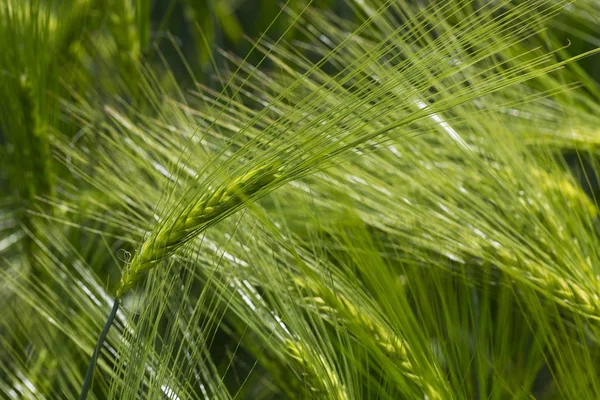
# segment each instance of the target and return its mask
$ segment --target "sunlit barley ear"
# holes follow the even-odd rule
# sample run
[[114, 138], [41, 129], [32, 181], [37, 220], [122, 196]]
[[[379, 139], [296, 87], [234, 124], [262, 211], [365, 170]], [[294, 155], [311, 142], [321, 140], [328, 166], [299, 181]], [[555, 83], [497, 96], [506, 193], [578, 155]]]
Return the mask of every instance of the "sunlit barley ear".
[[192, 205], [185, 208], [185, 211], [161, 225], [145, 240], [131, 262], [124, 270], [117, 292], [117, 297], [121, 297], [125, 292], [131, 288], [144, 272], [150, 270], [181, 246], [224, 217], [237, 210], [245, 203], [278, 181], [283, 179], [282, 169], [278, 164], [256, 168], [246, 174], [233, 179], [230, 183], [204, 195]]

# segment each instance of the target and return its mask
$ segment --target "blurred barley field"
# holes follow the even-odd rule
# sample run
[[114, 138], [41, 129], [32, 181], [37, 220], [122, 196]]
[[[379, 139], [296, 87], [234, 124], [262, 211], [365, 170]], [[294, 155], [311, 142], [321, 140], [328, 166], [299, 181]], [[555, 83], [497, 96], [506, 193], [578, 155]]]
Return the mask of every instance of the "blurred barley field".
[[346, 1], [196, 0], [3, 0], [0, 7], [0, 399], [600, 399], [600, 37], [600, 4], [595, 0], [350, 0]]

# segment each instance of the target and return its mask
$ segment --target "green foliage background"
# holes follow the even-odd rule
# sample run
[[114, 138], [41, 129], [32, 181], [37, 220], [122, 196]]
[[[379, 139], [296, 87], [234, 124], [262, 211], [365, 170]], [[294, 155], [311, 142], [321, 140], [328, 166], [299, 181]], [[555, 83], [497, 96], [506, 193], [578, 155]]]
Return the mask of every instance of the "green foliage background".
[[[600, 121], [600, 7], [595, 0], [496, 0], [289, 2], [102, 0], [5, 0], [0, 11], [0, 398], [75, 399], [122, 274], [135, 256], [148, 249], [166, 252], [157, 237], [174, 244], [127, 294], [99, 358], [89, 398], [147, 398], [506, 399], [600, 399], [600, 267], [598, 218]], [[190, 216], [194, 205], [261, 169], [277, 167], [277, 177], [258, 187], [238, 206], [183, 234], [174, 223]]]

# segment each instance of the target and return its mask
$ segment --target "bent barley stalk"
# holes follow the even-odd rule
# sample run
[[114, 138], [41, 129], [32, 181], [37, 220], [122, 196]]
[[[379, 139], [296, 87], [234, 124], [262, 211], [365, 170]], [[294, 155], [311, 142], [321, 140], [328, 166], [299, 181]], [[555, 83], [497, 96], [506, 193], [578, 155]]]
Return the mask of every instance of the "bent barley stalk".
[[184, 209], [177, 217], [168, 219], [166, 223], [159, 226], [153, 233], [142, 245], [130, 264], [124, 269], [114, 302], [112, 310], [100, 336], [89, 364], [78, 400], [86, 400], [92, 381], [96, 361], [119, 307], [119, 300], [125, 292], [131, 288], [144, 272], [149, 270], [155, 266], [162, 260], [172, 254], [175, 250], [210, 226], [236, 211], [247, 201], [257, 196], [268, 192], [268, 187], [273, 188], [273, 184], [283, 181], [280, 164], [271, 165], [257, 168], [248, 173], [237, 178], [213, 192], [203, 196], [196, 202]]
[[218, 221], [236, 211], [247, 201], [261, 192], [267, 192], [266, 188], [281, 180], [282, 176], [280, 165], [272, 165], [257, 168], [246, 174], [235, 179], [227, 185], [222, 187], [211, 193], [205, 195], [175, 218], [171, 218], [168, 222], [159, 226], [143, 244], [123, 273], [117, 292], [117, 298], [121, 296], [134, 285], [143, 273], [151, 269], [174, 252], [178, 248]]

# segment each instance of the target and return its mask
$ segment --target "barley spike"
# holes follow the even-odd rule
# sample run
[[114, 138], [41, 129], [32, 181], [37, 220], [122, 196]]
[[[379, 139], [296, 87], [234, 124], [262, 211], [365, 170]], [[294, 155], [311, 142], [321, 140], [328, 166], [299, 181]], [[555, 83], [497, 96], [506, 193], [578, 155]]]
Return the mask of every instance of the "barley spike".
[[[425, 381], [422, 376], [418, 375], [415, 367], [410, 359], [411, 350], [408, 343], [404, 341], [401, 337], [368, 313], [355, 306], [353, 302], [347, 298], [340, 292], [333, 293], [330, 289], [324, 287], [317, 282], [313, 283], [303, 278], [296, 278], [294, 281], [297, 287], [306, 289], [314, 296], [319, 296], [313, 298], [313, 302], [319, 305], [320, 311], [338, 313], [343, 318], [348, 325], [363, 329], [374, 335], [382, 349], [391, 357], [393, 357], [398, 361], [397, 365], [402, 367], [404, 376], [416, 383], [425, 393], [426, 397], [430, 399], [435, 400], [444, 398], [431, 382]], [[445, 383], [445, 379], [441, 378], [438, 383]]]
[[244, 175], [238, 177], [211, 193], [207, 193], [177, 216], [160, 225], [144, 242], [129, 264], [124, 270], [116, 296], [120, 297], [135, 284], [144, 272], [151, 269], [181, 246], [218, 221], [236, 211], [248, 200], [280, 180], [282, 176], [281, 169], [278, 165], [271, 165], [257, 168]]

